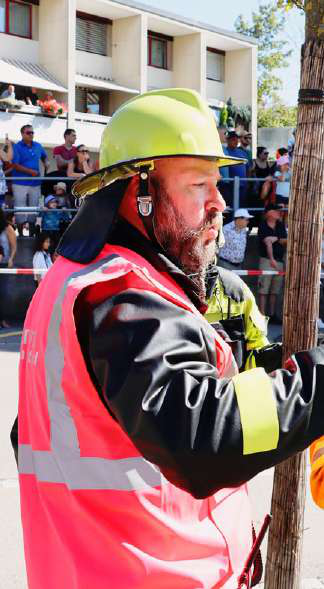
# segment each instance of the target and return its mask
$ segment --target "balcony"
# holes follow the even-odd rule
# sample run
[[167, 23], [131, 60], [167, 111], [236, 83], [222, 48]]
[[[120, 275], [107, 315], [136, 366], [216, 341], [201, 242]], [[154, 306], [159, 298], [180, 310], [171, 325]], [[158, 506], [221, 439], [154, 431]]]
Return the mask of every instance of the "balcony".
[[75, 125], [74, 125], [77, 135], [77, 144], [84, 144], [92, 151], [98, 151], [100, 146], [102, 134], [106, 125], [111, 118], [108, 116], [100, 115], [89, 113], [85, 113], [75, 112]]
[[42, 113], [40, 107], [36, 106], [30, 106], [26, 105], [22, 109], [16, 110], [0, 110], [0, 142], [4, 141], [6, 132], [12, 141], [16, 142], [21, 139], [20, 128], [24, 125], [28, 124], [33, 126], [35, 133], [34, 137], [35, 141], [39, 142], [46, 147], [52, 147], [62, 143], [64, 131], [66, 127], [66, 115], [55, 117], [47, 116]]

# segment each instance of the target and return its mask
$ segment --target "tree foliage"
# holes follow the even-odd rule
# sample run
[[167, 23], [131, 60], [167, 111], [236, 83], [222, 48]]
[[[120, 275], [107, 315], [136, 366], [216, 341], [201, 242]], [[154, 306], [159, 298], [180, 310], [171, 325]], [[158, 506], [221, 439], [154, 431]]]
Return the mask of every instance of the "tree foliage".
[[304, 0], [277, 0], [277, 5], [279, 9], [283, 8], [287, 10], [296, 7], [301, 10], [305, 11], [305, 4]]
[[243, 125], [247, 130], [251, 121], [252, 115], [251, 107], [248, 105], [235, 106], [230, 96], [226, 104], [227, 110], [228, 119], [227, 117], [227, 126], [235, 128], [238, 125]]
[[288, 107], [282, 104], [277, 104], [270, 107], [260, 107], [258, 110], [258, 127], [295, 127], [297, 123], [297, 107]]
[[252, 23], [246, 22], [241, 14], [237, 19], [234, 24], [236, 31], [242, 34], [255, 38], [258, 42], [258, 102], [260, 106], [265, 106], [272, 102], [279, 101], [278, 92], [282, 87], [282, 81], [274, 72], [282, 67], [288, 67], [289, 63], [287, 58], [291, 55], [292, 51], [287, 49], [288, 41], [279, 38], [279, 34], [284, 30], [285, 22], [285, 17], [284, 12], [271, 2], [261, 5], [258, 12], [252, 12]]

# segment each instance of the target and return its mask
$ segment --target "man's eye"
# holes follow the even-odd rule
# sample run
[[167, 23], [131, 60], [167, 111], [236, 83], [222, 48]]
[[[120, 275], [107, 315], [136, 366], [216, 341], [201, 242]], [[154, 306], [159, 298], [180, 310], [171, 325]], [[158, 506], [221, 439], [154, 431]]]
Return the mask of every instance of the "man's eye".
[[196, 187], [200, 187], [201, 188], [205, 186], [205, 183], [197, 183], [193, 185]]

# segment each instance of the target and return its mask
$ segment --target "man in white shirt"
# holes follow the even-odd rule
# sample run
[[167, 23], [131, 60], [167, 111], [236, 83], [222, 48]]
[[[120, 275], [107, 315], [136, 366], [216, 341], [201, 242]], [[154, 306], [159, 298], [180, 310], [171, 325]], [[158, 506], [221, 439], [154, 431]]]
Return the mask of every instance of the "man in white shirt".
[[248, 209], [240, 208], [235, 211], [233, 221], [225, 225], [223, 229], [225, 241], [225, 245], [220, 250], [217, 264], [220, 266], [231, 270], [240, 269], [244, 260], [246, 250], [247, 242], [248, 227], [249, 221], [254, 216], [249, 214]]

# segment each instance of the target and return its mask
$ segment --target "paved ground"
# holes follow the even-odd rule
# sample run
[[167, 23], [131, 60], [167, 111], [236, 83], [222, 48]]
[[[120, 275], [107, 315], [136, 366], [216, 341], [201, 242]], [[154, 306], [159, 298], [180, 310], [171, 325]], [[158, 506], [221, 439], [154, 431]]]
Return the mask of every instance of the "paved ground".
[[[17, 374], [19, 339], [17, 335], [9, 336], [7, 330], [0, 330], [0, 355], [2, 403], [2, 408], [0, 412], [0, 589], [27, 589], [24, 567], [23, 550], [19, 514], [19, 498], [16, 467], [9, 441], [9, 432], [17, 410]], [[324, 549], [323, 534], [324, 512], [316, 508], [308, 494], [306, 508], [303, 565], [302, 574], [303, 578], [302, 589], [324, 589]], [[272, 471], [267, 471], [254, 479], [249, 485], [251, 497], [254, 508], [256, 528], [259, 529], [265, 513], [269, 511], [272, 486]], [[279, 339], [280, 328], [271, 328], [272, 339]], [[19, 332], [19, 327], [10, 329], [9, 333]]]

